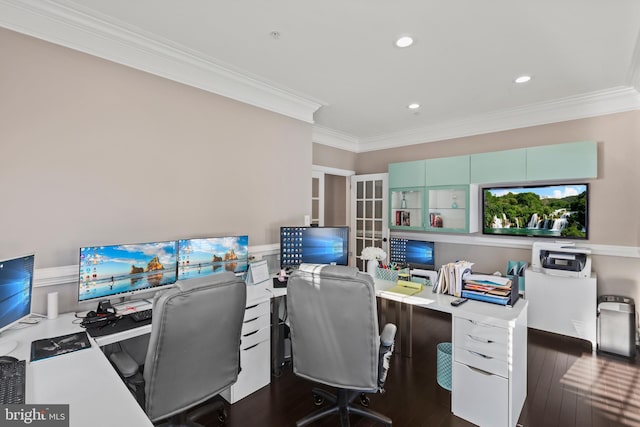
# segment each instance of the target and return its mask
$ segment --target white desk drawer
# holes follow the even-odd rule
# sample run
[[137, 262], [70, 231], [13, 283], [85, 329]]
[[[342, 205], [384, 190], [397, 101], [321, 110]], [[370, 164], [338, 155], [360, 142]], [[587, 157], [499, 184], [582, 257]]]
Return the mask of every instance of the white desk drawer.
[[268, 314], [264, 314], [258, 317], [253, 317], [245, 321], [244, 322], [242, 328], [242, 335], [247, 334], [269, 326], [270, 324], [270, 317]]
[[509, 389], [508, 380], [502, 377], [481, 372], [460, 363], [454, 362], [452, 375], [452, 412], [456, 415], [479, 426], [508, 427]]
[[465, 348], [459, 347], [455, 347], [454, 351], [455, 357], [455, 361], [462, 363], [489, 373], [499, 375], [505, 378], [508, 378], [508, 364], [507, 360]]
[[478, 353], [505, 361], [508, 360], [509, 348], [509, 331], [505, 328], [482, 324], [465, 319], [454, 318], [454, 346], [458, 348], [467, 349]]
[[244, 321], [245, 323], [251, 320], [270, 313], [270, 300], [268, 300], [258, 304], [252, 305], [245, 308]]
[[240, 355], [242, 369], [238, 376], [237, 382], [228, 389], [220, 393], [229, 403], [234, 403], [263, 387], [270, 383], [270, 340], [264, 341], [242, 351]]
[[270, 328], [267, 326], [252, 332], [244, 333], [243, 331], [241, 338], [241, 348], [243, 351], [250, 348], [256, 344], [270, 339]]

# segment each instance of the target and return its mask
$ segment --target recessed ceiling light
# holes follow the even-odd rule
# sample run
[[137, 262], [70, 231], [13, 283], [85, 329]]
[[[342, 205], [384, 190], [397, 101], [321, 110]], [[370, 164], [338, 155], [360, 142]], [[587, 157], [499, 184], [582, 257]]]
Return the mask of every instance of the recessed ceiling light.
[[402, 35], [397, 38], [395, 42], [395, 45], [400, 48], [403, 48], [411, 46], [414, 42], [413, 38], [411, 36], [407, 35]]
[[531, 76], [527, 75], [523, 75], [518, 77], [513, 81], [516, 83], [525, 83], [531, 80]]
[[407, 108], [413, 110], [420, 108], [420, 104], [418, 103], [412, 103], [408, 105]]

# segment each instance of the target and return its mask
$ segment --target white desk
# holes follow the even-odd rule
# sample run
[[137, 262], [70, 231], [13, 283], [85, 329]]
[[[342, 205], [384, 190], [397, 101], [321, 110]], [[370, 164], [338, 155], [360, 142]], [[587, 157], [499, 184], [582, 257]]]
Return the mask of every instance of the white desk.
[[400, 302], [397, 342], [405, 356], [411, 357], [412, 311], [414, 306], [450, 313], [453, 321], [452, 334], [452, 413], [480, 426], [512, 427], [516, 425], [526, 397], [527, 363], [527, 301], [520, 298], [512, 308], [479, 301], [470, 300], [456, 308], [449, 304], [455, 297], [442, 294], [434, 294], [428, 285], [419, 293], [411, 297], [386, 291], [396, 283], [375, 278], [376, 295], [382, 298], [383, 310], [387, 300]]
[[18, 341], [18, 346], [10, 355], [27, 361], [26, 372], [26, 404], [70, 404], [70, 426], [75, 427], [92, 426], [96, 427], [127, 426], [154, 426], [124, 384], [95, 341], [91, 338], [92, 348], [34, 362], [29, 362], [31, 342], [38, 339], [54, 337], [81, 331], [81, 326], [71, 323], [76, 319], [72, 313], [67, 313], [54, 320], [43, 319], [40, 324], [3, 333], [2, 339], [12, 339]]

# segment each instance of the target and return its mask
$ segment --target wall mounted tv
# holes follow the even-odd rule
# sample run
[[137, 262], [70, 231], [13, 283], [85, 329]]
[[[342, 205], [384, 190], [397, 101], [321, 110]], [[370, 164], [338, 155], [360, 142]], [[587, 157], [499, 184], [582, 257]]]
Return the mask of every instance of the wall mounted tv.
[[581, 184], [557, 184], [538, 186], [502, 187], [483, 188], [483, 234], [517, 236], [549, 237], [553, 238], [588, 239], [588, 199], [589, 187], [587, 183]]
[[155, 289], [173, 284], [177, 278], [177, 241], [172, 241], [147, 243], [84, 247], [80, 248], [79, 265], [79, 279], [78, 300], [82, 301], [100, 298], [106, 299], [131, 295], [135, 293], [150, 291]]
[[238, 275], [247, 271], [249, 259], [248, 254], [248, 236], [218, 237], [185, 239], [179, 240], [179, 260], [178, 280], [184, 280], [229, 271]]

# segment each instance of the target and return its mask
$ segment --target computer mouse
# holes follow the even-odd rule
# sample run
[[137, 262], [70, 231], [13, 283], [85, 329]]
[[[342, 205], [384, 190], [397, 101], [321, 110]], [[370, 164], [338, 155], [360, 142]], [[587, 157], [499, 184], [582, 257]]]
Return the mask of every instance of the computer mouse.
[[0, 364], [5, 363], [13, 363], [18, 361], [18, 359], [14, 357], [10, 356], [0, 356]]

